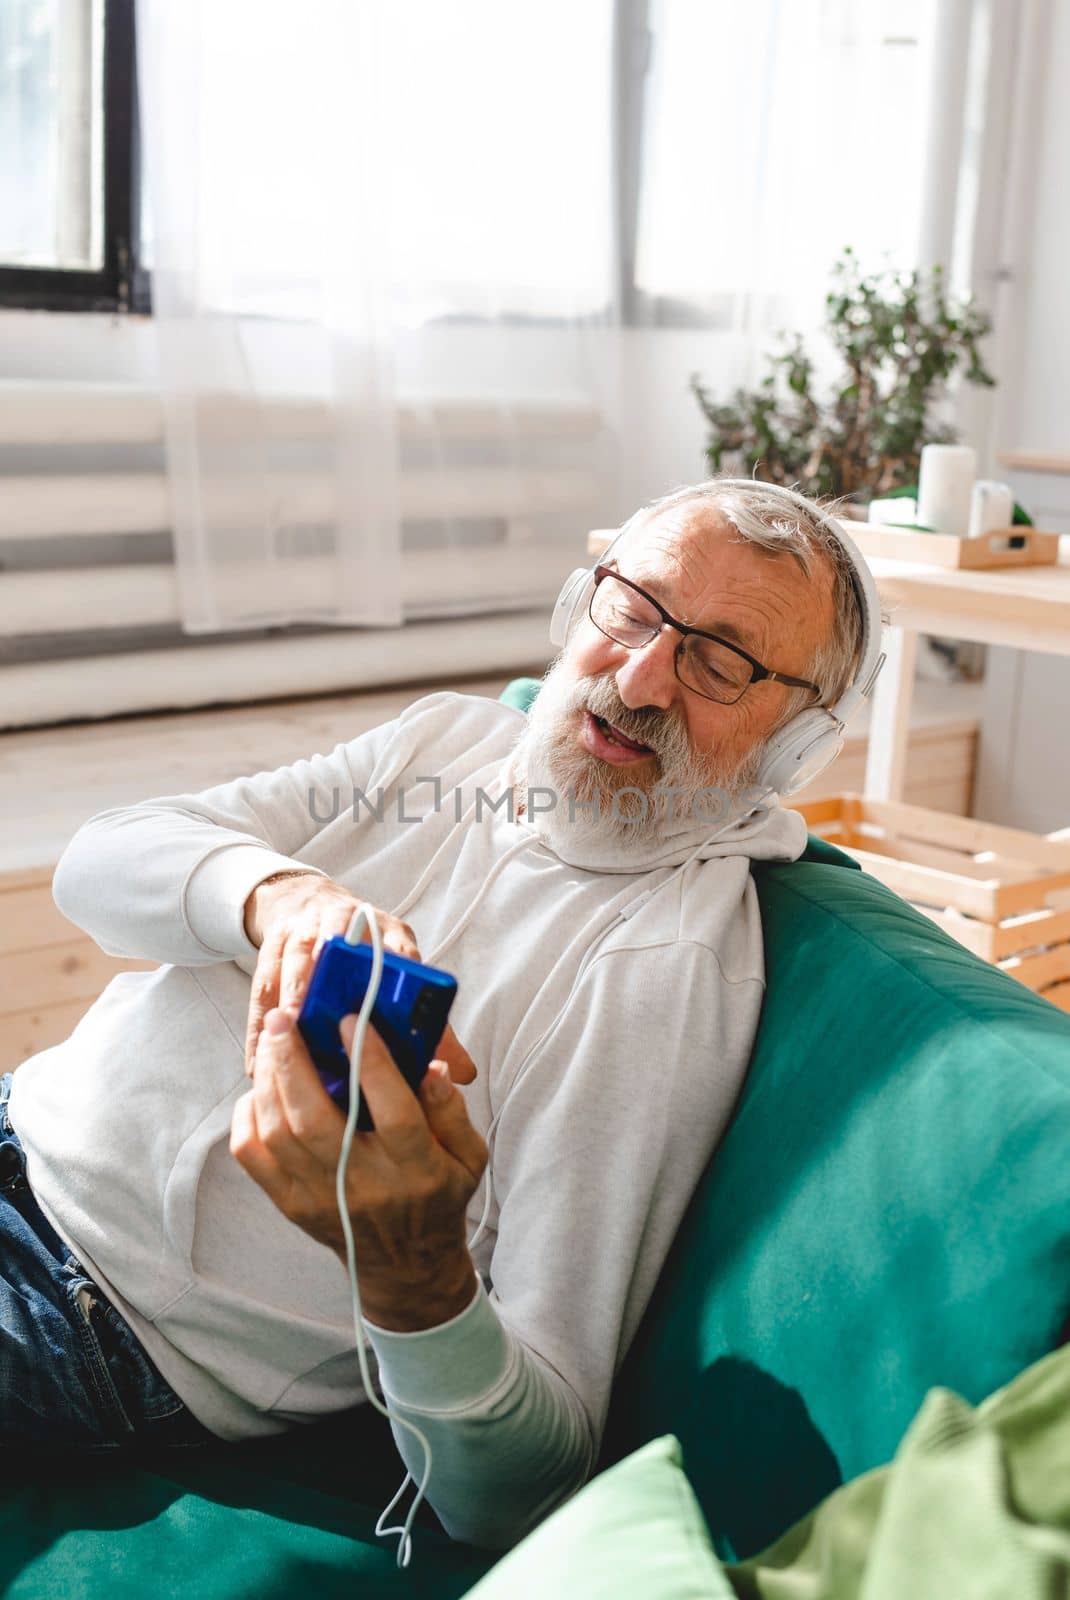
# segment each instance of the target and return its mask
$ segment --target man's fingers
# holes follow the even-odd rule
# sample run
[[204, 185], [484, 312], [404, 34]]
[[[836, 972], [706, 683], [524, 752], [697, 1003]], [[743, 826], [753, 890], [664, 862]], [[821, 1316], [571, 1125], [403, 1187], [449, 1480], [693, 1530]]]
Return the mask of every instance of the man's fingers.
[[232, 1116], [230, 1143], [231, 1153], [247, 1172], [277, 1203], [289, 1185], [278, 1164], [264, 1146], [260, 1137], [255, 1104], [254, 1091], [250, 1090], [237, 1099]]
[[[252, 1077], [255, 1050], [267, 1013], [277, 1005], [296, 1012], [301, 1008], [314, 968], [326, 939], [346, 934], [357, 904], [346, 891], [326, 880], [327, 887], [303, 905], [298, 915], [282, 916], [269, 923], [260, 946], [250, 999], [245, 1046], [245, 1071]], [[421, 959], [414, 932], [408, 924], [385, 913], [377, 913], [385, 947], [416, 961]], [[367, 926], [362, 937], [368, 939]]]
[[325, 940], [337, 936], [344, 936], [352, 919], [352, 909], [344, 906], [323, 918], [317, 926], [291, 930], [283, 950], [277, 1004], [289, 1010], [298, 1011], [301, 1006], [317, 960]]
[[[291, 967], [287, 972], [280, 989], [280, 1004], [290, 1009], [299, 1010], [314, 968], [325, 942], [334, 937], [344, 937], [352, 919], [352, 907], [335, 904], [332, 909], [320, 913], [320, 920], [312, 935], [293, 950]], [[291, 955], [287, 946], [287, 955]]]
[[[381, 911], [376, 911], [376, 918], [381, 935], [384, 947], [417, 962], [421, 959], [415, 933], [410, 925]], [[360, 935], [360, 942], [371, 942], [369, 924], [365, 923]], [[358, 909], [355, 904], [351, 911]], [[347, 921], [352, 919], [352, 913]]]
[[352, 912], [350, 908], [342, 906], [322, 919], [313, 950], [313, 963], [317, 960], [325, 942], [334, 937], [344, 937], [352, 917]]
[[294, 1012], [299, 1011], [314, 965], [314, 953], [317, 943], [318, 927], [293, 928], [289, 933], [283, 948], [278, 987], [278, 1005]]
[[486, 1142], [470, 1122], [464, 1098], [452, 1082], [448, 1066], [444, 1061], [432, 1061], [420, 1088], [420, 1100], [433, 1135], [447, 1152], [466, 1169], [474, 1182], [478, 1182], [486, 1166], [488, 1153]]
[[285, 1107], [280, 1095], [277, 1066], [281, 1040], [277, 1029], [280, 1019], [285, 1022], [287, 1035], [300, 1036], [292, 1025], [289, 1014], [278, 1007], [268, 1014], [255, 1057], [253, 1080], [253, 1101], [259, 1140], [287, 1170], [307, 1165], [307, 1158], [290, 1125]]
[[252, 1076], [255, 1052], [266, 1015], [278, 1003], [280, 964], [284, 931], [280, 926], [276, 931], [268, 930], [261, 945], [251, 987], [245, 1046], [245, 1068], [247, 1075]]
[[383, 939], [384, 947], [409, 959], [419, 962], [421, 957], [414, 931], [409, 925], [394, 918], [381, 916], [379, 921]]
[[473, 1060], [457, 1038], [451, 1026], [447, 1024], [442, 1036], [436, 1047], [435, 1054], [437, 1059], [444, 1060], [448, 1065], [453, 1082], [463, 1084], [473, 1083], [477, 1075], [477, 1069]]
[[257, 1057], [256, 1084], [258, 1120], [262, 1117], [261, 1137], [277, 1142], [280, 1151], [291, 1143], [301, 1148], [291, 1152], [293, 1163], [303, 1165], [309, 1156], [319, 1165], [335, 1168], [340, 1153], [345, 1119], [322, 1085], [293, 1017], [280, 1007], [267, 1017]]
[[[317, 1217], [322, 1208], [316, 1206], [316, 1196], [322, 1189], [322, 1170], [305, 1156], [303, 1163], [294, 1159], [295, 1146], [291, 1140], [281, 1152], [268, 1145], [258, 1115], [255, 1090], [250, 1090], [236, 1101], [232, 1117], [230, 1145], [231, 1154], [285, 1216], [304, 1228], [309, 1214]], [[313, 1236], [327, 1242], [319, 1231], [313, 1230]]]
[[[375, 1124], [375, 1135], [390, 1158], [399, 1163], [421, 1158], [430, 1147], [427, 1125], [419, 1100], [407, 1082], [373, 1024], [369, 1024], [364, 1036], [359, 1078], [361, 1098], [366, 1101]], [[356, 1016], [347, 1016], [341, 1021], [340, 1032], [347, 1054], [351, 1051], [356, 1022]]]

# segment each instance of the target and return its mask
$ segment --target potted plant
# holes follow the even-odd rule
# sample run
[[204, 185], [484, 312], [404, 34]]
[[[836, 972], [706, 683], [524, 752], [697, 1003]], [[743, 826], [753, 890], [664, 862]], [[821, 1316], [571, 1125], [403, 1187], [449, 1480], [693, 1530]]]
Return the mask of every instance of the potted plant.
[[825, 329], [842, 363], [842, 377], [819, 395], [814, 365], [800, 334], [780, 335], [781, 348], [766, 358], [767, 370], [754, 390], [737, 389], [728, 402], [715, 402], [696, 374], [690, 384], [711, 428], [706, 455], [713, 473], [726, 469], [780, 484], [797, 484], [806, 492], [861, 503], [917, 483], [920, 452], [926, 442], [953, 442], [957, 434], [935, 414], [949, 378], [962, 367], [965, 382], [987, 386], [994, 384], [977, 346], [991, 330], [991, 320], [970, 301], [949, 297], [941, 268], [903, 273], [888, 269], [866, 275], [849, 247], [834, 264], [832, 285], [826, 297]]

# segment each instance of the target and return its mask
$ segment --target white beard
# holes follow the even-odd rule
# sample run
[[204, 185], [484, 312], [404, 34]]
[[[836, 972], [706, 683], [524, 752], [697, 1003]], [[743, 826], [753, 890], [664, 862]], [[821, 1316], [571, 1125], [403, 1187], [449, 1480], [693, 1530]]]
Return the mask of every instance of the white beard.
[[[740, 817], [740, 808], [733, 803], [744, 789], [752, 788], [748, 805], [754, 805], [753, 788], [762, 753], [761, 745], [731, 763], [717, 759], [716, 753], [697, 754], [691, 745], [681, 716], [665, 712], [657, 722], [647, 710], [640, 716], [624, 707], [610, 677], [599, 675], [568, 682], [560, 655], [549, 669], [510, 759], [509, 780], [516, 790], [517, 806], [531, 819], [534, 807], [539, 829], [553, 845], [566, 841], [572, 851], [589, 841], [615, 845], [623, 856], [646, 851], [651, 841], [676, 830], [686, 821], [708, 824], [712, 834], [718, 822]], [[584, 748], [578, 737], [579, 721], [585, 709], [609, 721], [626, 735], [651, 746], [656, 758], [656, 771], [640, 779], [623, 772], [619, 784], [607, 780], [614, 769]], [[547, 790], [557, 797], [557, 805], [547, 810], [548, 796]]]

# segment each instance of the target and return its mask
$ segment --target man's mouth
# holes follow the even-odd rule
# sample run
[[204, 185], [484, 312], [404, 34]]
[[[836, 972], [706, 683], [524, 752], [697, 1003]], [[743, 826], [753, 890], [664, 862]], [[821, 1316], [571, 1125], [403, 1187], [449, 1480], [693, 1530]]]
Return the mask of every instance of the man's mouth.
[[649, 747], [629, 738], [605, 718], [597, 716], [588, 710], [584, 715], [583, 738], [587, 748], [600, 757], [616, 764], [623, 764], [650, 756], [653, 752]]

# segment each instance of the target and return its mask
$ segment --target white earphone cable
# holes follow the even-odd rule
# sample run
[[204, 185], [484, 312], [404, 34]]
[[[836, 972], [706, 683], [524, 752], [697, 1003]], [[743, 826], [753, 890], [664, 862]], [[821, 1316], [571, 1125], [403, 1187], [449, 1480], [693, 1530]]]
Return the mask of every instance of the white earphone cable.
[[346, 1201], [345, 1175], [355, 1135], [360, 1106], [359, 1077], [363, 1046], [368, 1024], [381, 985], [383, 968], [383, 942], [374, 907], [364, 901], [354, 912], [345, 934], [346, 943], [357, 943], [362, 930], [367, 927], [373, 952], [371, 978], [357, 1020], [349, 1055], [350, 1104], [336, 1172], [336, 1197], [346, 1248], [346, 1257], [351, 1289], [355, 1337], [362, 1381], [367, 1397], [380, 1413], [405, 1428], [419, 1440], [424, 1451], [425, 1465], [415, 1497], [403, 1525], [386, 1526], [385, 1522], [412, 1479], [408, 1472], [403, 1483], [376, 1523], [375, 1531], [378, 1536], [399, 1535], [397, 1562], [399, 1568], [408, 1567], [411, 1555], [411, 1527], [427, 1486], [431, 1470], [432, 1454], [430, 1444], [420, 1429], [379, 1400], [373, 1389], [367, 1362], [353, 1232]]

